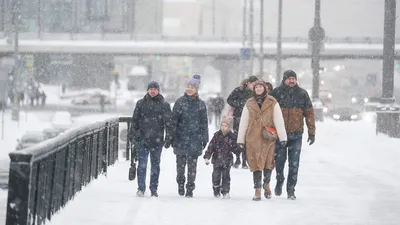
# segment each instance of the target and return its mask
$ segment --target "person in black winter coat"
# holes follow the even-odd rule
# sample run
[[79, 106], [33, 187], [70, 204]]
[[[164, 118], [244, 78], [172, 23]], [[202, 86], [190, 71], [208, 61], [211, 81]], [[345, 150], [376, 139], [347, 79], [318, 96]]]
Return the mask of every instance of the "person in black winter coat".
[[230, 198], [229, 191], [230, 193], [230, 183], [231, 179], [230, 174], [230, 170], [233, 163], [233, 154], [231, 153], [237, 154], [239, 151], [238, 144], [236, 143], [237, 139], [237, 135], [231, 131], [232, 123], [232, 119], [224, 119], [221, 123], [221, 128], [214, 135], [208, 146], [208, 148], [204, 155], [206, 165], [209, 165], [211, 156], [212, 158], [211, 162], [213, 165], [212, 182], [213, 186], [214, 196], [218, 198], [222, 194], [225, 199]]
[[[143, 197], [146, 187], [146, 175], [148, 158], [150, 153], [151, 172], [150, 179], [150, 186], [151, 196], [158, 197], [157, 191], [158, 187], [160, 170], [160, 161], [162, 149], [164, 144], [166, 148], [170, 147], [172, 140], [173, 127], [172, 112], [169, 103], [165, 101], [163, 96], [159, 92], [159, 84], [153, 81], [148, 84], [148, 92], [142, 99], [137, 102], [133, 115], [129, 135], [133, 139], [132, 141], [134, 145], [138, 145], [138, 169], [137, 174], [138, 186], [137, 197]], [[166, 136], [164, 141], [164, 131], [166, 131]]]
[[200, 99], [198, 95], [198, 91], [200, 83], [200, 75], [195, 74], [188, 82], [185, 94], [177, 100], [173, 108], [173, 113], [175, 128], [173, 146], [176, 155], [177, 171], [178, 194], [182, 196], [185, 195], [185, 183], [186, 179], [185, 174], [185, 170], [186, 164], [188, 168], [186, 188], [186, 197], [193, 197], [193, 192], [195, 188], [195, 183], [197, 168], [197, 158], [202, 155], [203, 150], [206, 146], [208, 142], [208, 127], [207, 108], [205, 102]]
[[213, 109], [215, 117], [215, 126], [217, 130], [221, 122], [221, 118], [222, 112], [224, 108], [225, 104], [225, 101], [223, 97], [221, 97], [219, 93], [216, 95], [218, 96], [213, 99]]
[[[236, 135], [239, 129], [240, 120], [242, 113], [243, 108], [249, 98], [253, 97], [253, 87], [255, 83], [259, 79], [255, 76], [250, 76], [249, 78], [242, 82], [242, 83], [239, 87], [235, 88], [229, 96], [227, 100], [227, 102], [233, 109], [233, 115], [234, 119], [233, 124], [233, 129]], [[246, 156], [246, 154], [244, 150], [242, 153], [242, 167], [243, 168], [247, 169]], [[236, 161], [234, 165], [235, 168], [238, 168], [241, 162], [240, 159], [240, 155], [241, 153], [237, 153]]]

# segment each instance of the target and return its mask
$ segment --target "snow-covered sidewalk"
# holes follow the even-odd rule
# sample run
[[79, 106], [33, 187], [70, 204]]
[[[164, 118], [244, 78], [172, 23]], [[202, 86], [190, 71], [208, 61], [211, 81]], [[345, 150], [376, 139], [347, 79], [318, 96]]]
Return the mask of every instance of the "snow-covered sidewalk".
[[[211, 178], [212, 166], [205, 166], [202, 159], [199, 160], [196, 188], [193, 199], [180, 198], [177, 193], [175, 159], [172, 149], [163, 150], [159, 191], [160, 198], [139, 198], [135, 196], [137, 186], [136, 181], [132, 182], [127, 180], [129, 163], [122, 160], [110, 169], [107, 177], [103, 177], [91, 183], [64, 209], [54, 217], [49, 224], [56, 225], [72, 224], [99, 225], [114, 224], [123, 225], [138, 224], [142, 225], [151, 224], [195, 225], [200, 224], [279, 224], [283, 225], [296, 224], [312, 225], [329, 224], [391, 225], [400, 224], [400, 192], [400, 183], [398, 179], [400, 175], [400, 140], [375, 135], [375, 125], [363, 122], [353, 123], [342, 123], [329, 121], [317, 125], [317, 140], [314, 146], [308, 146], [304, 141], [298, 186], [296, 192], [298, 199], [294, 201], [287, 200], [285, 195], [268, 200], [264, 199], [260, 202], [251, 201], [253, 194], [252, 175], [248, 170], [232, 169], [231, 199], [227, 200], [215, 199], [212, 194]], [[276, 183], [273, 178], [272, 187]]]

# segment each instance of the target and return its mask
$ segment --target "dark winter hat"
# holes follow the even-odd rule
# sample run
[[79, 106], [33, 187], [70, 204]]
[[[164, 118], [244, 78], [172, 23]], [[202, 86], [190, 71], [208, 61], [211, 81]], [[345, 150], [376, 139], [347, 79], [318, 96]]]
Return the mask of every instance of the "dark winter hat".
[[283, 81], [284, 81], [290, 77], [293, 77], [297, 79], [297, 74], [292, 70], [286, 70], [283, 74]]
[[148, 85], [147, 91], [148, 90], [151, 88], [155, 88], [159, 90], [157, 91], [160, 91], [160, 87], [159, 83], [155, 81], [151, 81]]
[[258, 79], [256, 76], [251, 76], [248, 78], [248, 82], [251, 83], [259, 80]]
[[198, 74], [194, 74], [190, 80], [188, 81], [187, 85], [190, 85], [196, 88], [196, 90], [199, 90], [200, 82], [201, 84], [201, 76]]

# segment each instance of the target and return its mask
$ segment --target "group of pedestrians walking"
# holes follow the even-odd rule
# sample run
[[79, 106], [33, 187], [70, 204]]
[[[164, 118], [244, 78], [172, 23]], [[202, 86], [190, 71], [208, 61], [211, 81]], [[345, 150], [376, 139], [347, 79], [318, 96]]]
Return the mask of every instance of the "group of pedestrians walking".
[[280, 196], [285, 179], [283, 172], [287, 157], [289, 162], [289, 172], [286, 184], [287, 197], [292, 200], [296, 199], [295, 193], [302, 143], [304, 117], [308, 128], [308, 141], [311, 146], [315, 140], [315, 123], [312, 103], [306, 91], [298, 86], [296, 73], [292, 70], [284, 71], [282, 84], [273, 90], [271, 84], [252, 76], [242, 82], [228, 97], [227, 102], [234, 112], [232, 116], [220, 116], [219, 129], [209, 141], [209, 117], [206, 103], [200, 99], [198, 92], [201, 81], [200, 75], [196, 74], [188, 81], [184, 94], [176, 100], [172, 110], [160, 93], [160, 85], [153, 81], [149, 83], [146, 95], [137, 104], [134, 111], [129, 132], [129, 137], [137, 150], [138, 166], [137, 172], [138, 182], [137, 196], [143, 197], [146, 190], [146, 174], [148, 158], [150, 154], [151, 171], [149, 188], [151, 196], [158, 197], [158, 183], [160, 172], [160, 160], [163, 147], [168, 148], [172, 147], [176, 158], [176, 179], [179, 195], [192, 198], [195, 190], [198, 159], [202, 154], [206, 165], [213, 164], [211, 179], [213, 194], [216, 197], [230, 198], [231, 167], [238, 167], [241, 163], [243, 168], [249, 168], [253, 175], [254, 194], [253, 201], [261, 201], [262, 189], [264, 189], [264, 197], [268, 199], [272, 196], [270, 184], [273, 169], [276, 168], [276, 178], [275, 195]]

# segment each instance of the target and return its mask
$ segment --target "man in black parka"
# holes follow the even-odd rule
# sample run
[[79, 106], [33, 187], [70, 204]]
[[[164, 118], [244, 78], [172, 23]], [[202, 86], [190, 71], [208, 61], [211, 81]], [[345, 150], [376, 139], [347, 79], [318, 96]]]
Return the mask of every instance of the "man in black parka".
[[[166, 148], [170, 147], [172, 140], [172, 132], [173, 128], [172, 113], [169, 103], [165, 101], [163, 96], [159, 93], [160, 87], [158, 83], [153, 81], [148, 84], [147, 94], [142, 99], [137, 102], [132, 119], [132, 123], [129, 136], [133, 138], [133, 143], [138, 148], [138, 168], [137, 172], [138, 182], [138, 186], [137, 197], [143, 197], [146, 187], [146, 174], [148, 158], [150, 153], [151, 172], [150, 179], [150, 186], [151, 196], [158, 197], [157, 191], [158, 187], [160, 170], [160, 159], [163, 146]], [[164, 138], [164, 131], [166, 131], [165, 139]]]

